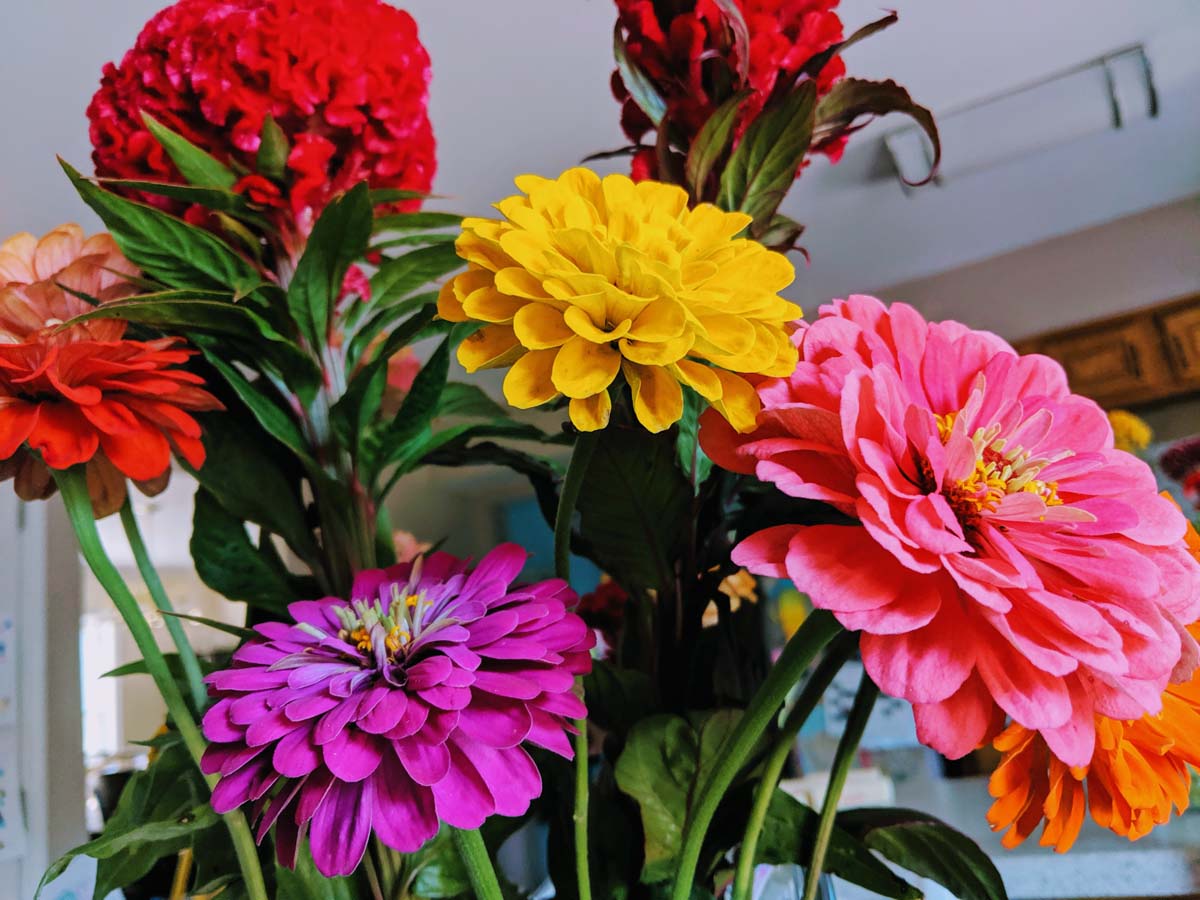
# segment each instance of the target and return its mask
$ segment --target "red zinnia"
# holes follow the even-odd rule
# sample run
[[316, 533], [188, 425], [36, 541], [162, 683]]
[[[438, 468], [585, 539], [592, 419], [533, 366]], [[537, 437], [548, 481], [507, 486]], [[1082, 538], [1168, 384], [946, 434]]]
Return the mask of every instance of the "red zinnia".
[[[667, 105], [667, 118], [690, 137], [696, 135], [717, 107], [737, 91], [736, 76], [743, 65], [747, 71], [745, 87], [753, 91], [742, 107], [736, 130], [739, 136], [760, 111], [779, 80], [796, 77], [806, 62], [842, 39], [842, 23], [835, 10], [839, 0], [735, 0], [746, 22], [749, 37], [748, 60], [739, 60], [726, 16], [717, 0], [697, 0], [672, 16], [651, 0], [617, 0], [619, 23], [630, 61], [647, 75]], [[632, 98], [619, 73], [613, 73], [613, 92], [622, 105], [621, 126], [630, 140], [639, 144], [654, 125]], [[846, 71], [840, 57], [833, 57], [818, 75], [818, 91], [825, 94]], [[634, 178], [657, 178], [657, 162], [653, 150], [642, 150], [634, 159]], [[839, 139], [819, 148], [835, 161], [840, 157], [845, 140]]]
[[[430, 65], [412, 17], [378, 0], [183, 0], [152, 17], [120, 65], [108, 64], [88, 111], [97, 175], [179, 182], [180, 175], [140, 117], [146, 112], [224, 162], [255, 172], [264, 120], [269, 114], [282, 129], [289, 145], [283, 191], [265, 178], [251, 176], [237, 185], [252, 201], [272, 208], [286, 202], [302, 237], [330, 198], [363, 179], [376, 188], [399, 188], [428, 192], [435, 170], [434, 139], [426, 108]], [[153, 202], [181, 213], [184, 205], [155, 196]]]

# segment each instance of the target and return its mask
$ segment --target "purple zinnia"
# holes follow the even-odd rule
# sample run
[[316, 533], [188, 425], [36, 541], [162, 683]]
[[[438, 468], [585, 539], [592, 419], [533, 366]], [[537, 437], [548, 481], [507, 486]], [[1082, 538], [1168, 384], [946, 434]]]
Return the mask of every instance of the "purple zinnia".
[[575, 676], [590, 671], [591, 630], [571, 610], [576, 594], [561, 579], [512, 588], [528, 553], [513, 543], [494, 549], [475, 566], [444, 553], [356, 576], [350, 601], [332, 597], [293, 603], [288, 610], [297, 623], [266, 623], [234, 654], [232, 667], [208, 676], [216, 701], [204, 718], [204, 733], [212, 743], [203, 760], [204, 771], [221, 775], [211, 801], [219, 813], [251, 801], [259, 841], [274, 825], [279, 862], [292, 866], [306, 829], [317, 868], [326, 876], [348, 874], [358, 866], [372, 830], [385, 845], [402, 852], [414, 852], [438, 831], [439, 820], [463, 829], [478, 828], [490, 815], [521, 816], [541, 790], [540, 774], [521, 744], [527, 742], [571, 758], [570, 719], [587, 715], [573, 689]]

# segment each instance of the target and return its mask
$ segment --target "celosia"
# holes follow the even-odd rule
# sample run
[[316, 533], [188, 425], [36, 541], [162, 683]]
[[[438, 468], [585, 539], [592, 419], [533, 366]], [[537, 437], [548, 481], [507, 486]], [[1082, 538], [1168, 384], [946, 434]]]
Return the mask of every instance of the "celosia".
[[[376, 188], [430, 189], [435, 168], [434, 141], [426, 107], [430, 65], [411, 16], [379, 0], [182, 0], [151, 18], [120, 65], [109, 64], [88, 110], [97, 175], [178, 182], [181, 176], [141, 119], [148, 113], [220, 160], [255, 174], [241, 180], [236, 189], [261, 206], [290, 208], [292, 229], [304, 236], [329, 199], [363, 179]], [[285, 183], [276, 184], [258, 171], [257, 157], [264, 121], [269, 114], [288, 139]], [[180, 212], [184, 205], [155, 196], [150, 201]]]
[[1183, 626], [1200, 618], [1200, 568], [1183, 545], [1185, 519], [1158, 494], [1148, 466], [1115, 448], [1105, 415], [1094, 402], [1070, 393], [1062, 367], [1043, 356], [1018, 356], [1001, 338], [951, 322], [927, 323], [912, 307], [854, 296], [822, 308], [820, 319], [796, 332], [801, 358], [791, 378], [764, 380], [757, 389], [765, 407], [754, 432], [741, 436], [711, 414], [703, 420], [701, 443], [717, 464], [772, 482], [787, 495], [827, 502], [856, 521], [850, 524], [784, 525], [758, 532], [735, 548], [734, 561], [760, 574], [789, 578], [849, 628], [862, 631], [861, 650], [866, 669], [884, 692], [913, 701], [920, 739], [950, 756], [961, 756], [980, 744], [1003, 715], [1040, 734], [1055, 755], [1071, 766], [1086, 765], [1093, 757], [1096, 714], [1128, 720], [1159, 711], [1167, 682], [1194, 669], [1196, 645]]
[[[747, 60], [739, 59], [727, 16], [718, 0], [695, 0], [689, 3], [663, 4], [647, 0], [617, 0], [620, 27], [631, 63], [646, 74], [666, 105], [666, 118], [689, 138], [695, 136], [718, 106], [737, 92], [737, 73], [745, 66], [748, 97], [743, 101], [735, 129], [738, 136], [761, 110], [779, 81], [796, 78], [806, 62], [842, 39], [842, 24], [835, 10], [839, 0], [734, 0], [743, 15], [749, 37]], [[655, 127], [630, 94], [619, 73], [613, 73], [613, 93], [622, 104], [621, 126], [630, 140], [637, 144]], [[835, 56], [819, 72], [817, 83], [819, 93], [825, 93], [846, 71], [841, 58]], [[656, 153], [650, 148], [637, 153], [634, 164], [634, 178], [658, 178]], [[845, 145], [843, 137], [819, 148], [836, 161]]]
[[208, 676], [216, 701], [204, 718], [204, 731], [211, 743], [202, 768], [221, 777], [211, 800], [219, 812], [252, 802], [260, 841], [273, 826], [278, 859], [291, 866], [306, 832], [318, 870], [329, 876], [350, 873], [358, 865], [372, 831], [386, 846], [412, 853], [437, 832], [439, 820], [460, 828], [475, 829], [490, 815], [521, 816], [541, 790], [540, 774], [522, 744], [529, 742], [570, 759], [569, 721], [587, 714], [573, 688], [575, 677], [590, 670], [591, 632], [569, 608], [576, 596], [560, 579], [513, 588], [528, 554], [510, 543], [493, 550], [474, 567], [442, 552], [415, 563], [359, 573], [348, 601], [332, 597], [290, 605], [293, 622], [260, 624], [257, 636], [236, 651], [232, 667]]
[[682, 383], [700, 393], [739, 429], [751, 428], [760, 403], [743, 373], [788, 374], [798, 358], [787, 334], [800, 309], [777, 294], [794, 279], [789, 260], [751, 240], [734, 238], [751, 219], [704, 203], [690, 210], [686, 192], [675, 186], [611, 175], [604, 178], [578, 167], [553, 180], [527, 175], [516, 179], [522, 194], [496, 204], [504, 219], [467, 218], [456, 246], [470, 268], [443, 287], [438, 304], [440, 316], [451, 321], [479, 320], [487, 324], [460, 345], [457, 357], [467, 370], [510, 366], [503, 385], [506, 399], [519, 409], [537, 406], [564, 395], [570, 398], [570, 418], [580, 430], [597, 430], [607, 425], [612, 405], [610, 388], [621, 373], [631, 387], [635, 414], [644, 427], [657, 433], [682, 417]]

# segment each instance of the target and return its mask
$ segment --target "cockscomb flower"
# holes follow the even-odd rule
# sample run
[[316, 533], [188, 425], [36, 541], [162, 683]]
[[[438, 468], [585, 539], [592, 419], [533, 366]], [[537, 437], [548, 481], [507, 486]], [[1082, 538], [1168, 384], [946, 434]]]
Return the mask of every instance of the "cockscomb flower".
[[864, 666], [883, 691], [913, 702], [920, 738], [948, 756], [962, 756], [985, 740], [1004, 716], [1041, 735], [1052, 752], [1069, 766], [1086, 766], [1094, 756], [1096, 714], [1124, 721], [1160, 711], [1165, 686], [1195, 668], [1196, 643], [1184, 627], [1200, 618], [1200, 569], [1183, 542], [1186, 523], [1177, 508], [1158, 495], [1150, 468], [1130, 454], [1115, 449], [1106, 416], [1094, 402], [1070, 393], [1062, 367], [1043, 356], [1019, 356], [1000, 337], [952, 322], [928, 323], [911, 307], [858, 296], [822, 308], [820, 319], [796, 332], [801, 359], [790, 378], [762, 381], [757, 388], [764, 407], [754, 432], [740, 436], [718, 417], [705, 414], [702, 447], [719, 465], [772, 482], [786, 495], [827, 502], [855, 521], [848, 524], [782, 525], [753, 534], [734, 550], [733, 560], [759, 574], [788, 578], [849, 629], [860, 630]]
[[[261, 207], [290, 209], [289, 226], [304, 236], [330, 198], [365, 179], [374, 188], [398, 188], [428, 192], [435, 171], [434, 140], [426, 106], [431, 64], [410, 15], [380, 0], [182, 0], [153, 16], [119, 65], [109, 64], [88, 110], [97, 176], [180, 182], [181, 176], [141, 118], [147, 113], [231, 167], [251, 172], [235, 188]], [[258, 156], [264, 122], [270, 115], [287, 140], [283, 178], [259, 170]], [[146, 200], [180, 213], [186, 205], [154, 195]]]
[[[806, 62], [843, 39], [842, 23], [836, 12], [837, 0], [734, 0], [745, 22], [749, 38], [747, 59], [741, 59], [723, 4], [717, 0], [664, 4], [648, 0], [616, 0], [619, 26], [631, 64], [645, 74], [664, 102], [666, 117], [676, 129], [694, 138], [716, 109], [739, 90], [738, 73], [745, 70], [748, 95], [741, 105], [734, 136], [739, 136], [761, 110], [778, 81], [796, 78]], [[622, 105], [621, 124], [627, 138], [640, 145], [655, 125], [632, 97], [619, 72], [613, 72], [613, 94]], [[634, 159], [634, 178], [659, 178], [657, 157], [652, 147], [641, 150]], [[834, 56], [820, 71], [817, 81], [818, 94], [826, 93], [846, 70], [841, 58]], [[842, 136], [818, 148], [836, 161], [840, 156], [846, 140]]]
[[789, 339], [790, 325], [801, 309], [777, 294], [795, 278], [788, 259], [748, 239], [735, 238], [751, 219], [704, 203], [689, 210], [687, 193], [679, 187], [653, 182], [635, 183], [624, 175], [600, 176], [578, 167], [553, 180], [527, 175], [516, 181], [522, 192], [495, 205], [505, 219], [466, 218], [456, 247], [470, 267], [442, 288], [438, 314], [451, 321], [481, 320], [486, 325], [459, 345], [458, 359], [470, 373], [482, 368], [508, 367], [503, 393], [513, 406], [529, 409], [566, 395], [573, 424], [586, 432], [606, 426], [613, 402], [609, 391], [620, 374], [631, 386], [635, 416], [649, 431], [662, 431], [682, 417], [682, 384], [696, 390], [739, 429], [751, 428], [760, 403], [744, 374], [787, 375], [798, 357]]
[[560, 579], [513, 587], [528, 554], [509, 543], [490, 552], [474, 567], [445, 553], [357, 576], [350, 598], [295, 602], [288, 609], [295, 622], [258, 625], [258, 635], [235, 652], [232, 666], [207, 678], [216, 701], [202, 722], [210, 746], [203, 760], [204, 771], [221, 776], [211, 802], [220, 813], [252, 802], [260, 841], [273, 826], [279, 861], [290, 867], [306, 832], [317, 868], [328, 877], [354, 871], [372, 834], [398, 852], [414, 852], [438, 831], [439, 821], [464, 829], [478, 828], [490, 815], [519, 816], [542, 791], [538, 770], [522, 745], [529, 742], [570, 759], [569, 720], [587, 715], [573, 688], [575, 677], [590, 671], [591, 632], [570, 609], [577, 598]]

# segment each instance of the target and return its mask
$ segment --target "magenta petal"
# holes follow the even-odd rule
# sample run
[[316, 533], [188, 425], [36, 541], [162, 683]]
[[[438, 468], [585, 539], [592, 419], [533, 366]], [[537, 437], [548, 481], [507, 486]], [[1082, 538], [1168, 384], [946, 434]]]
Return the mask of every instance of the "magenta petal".
[[368, 783], [366, 791], [372, 793], [373, 825], [376, 834], [384, 844], [402, 853], [413, 853], [437, 833], [438, 823], [432, 791], [413, 782], [396, 759], [387, 758]]
[[394, 747], [396, 755], [411, 778], [418, 784], [427, 786], [434, 785], [445, 776], [450, 765], [450, 755], [445, 744], [428, 742], [418, 735], [416, 738], [394, 742]]
[[273, 753], [272, 762], [276, 770], [282, 775], [292, 778], [298, 778], [309, 775], [320, 765], [322, 756], [319, 749], [312, 740], [310, 728], [301, 728], [287, 735], [276, 745]]
[[477, 829], [495, 811], [495, 801], [486, 782], [468, 758], [457, 747], [449, 746], [451, 763], [445, 776], [432, 787], [438, 818], [455, 827], [466, 829]]
[[353, 874], [364, 854], [373, 821], [373, 792], [360, 785], [335, 784], [316, 811], [310, 824], [310, 843], [314, 862], [318, 870], [327, 877]]
[[499, 702], [489, 703], [487, 694], [476, 694], [474, 702], [460, 713], [459, 727], [466, 736], [483, 745], [494, 748], [509, 748], [518, 746], [527, 736], [532, 727], [532, 715], [525, 705], [502, 701], [498, 698], [492, 698]]
[[531, 800], [541, 795], [542, 781], [537, 769], [529, 755], [522, 748], [497, 749], [467, 740], [457, 740], [454, 745], [466, 757], [486, 784], [495, 801], [495, 813], [506, 816], [521, 816], [527, 811]]
[[370, 712], [358, 720], [357, 725], [365, 731], [375, 734], [385, 734], [398, 726], [409, 706], [407, 694], [399, 690], [389, 690], [386, 695], [376, 704]]
[[332, 740], [322, 745], [322, 755], [324, 763], [337, 778], [346, 782], [359, 782], [373, 773], [377, 768], [384, 753], [385, 743], [382, 738], [362, 732], [355, 728], [347, 728]]

